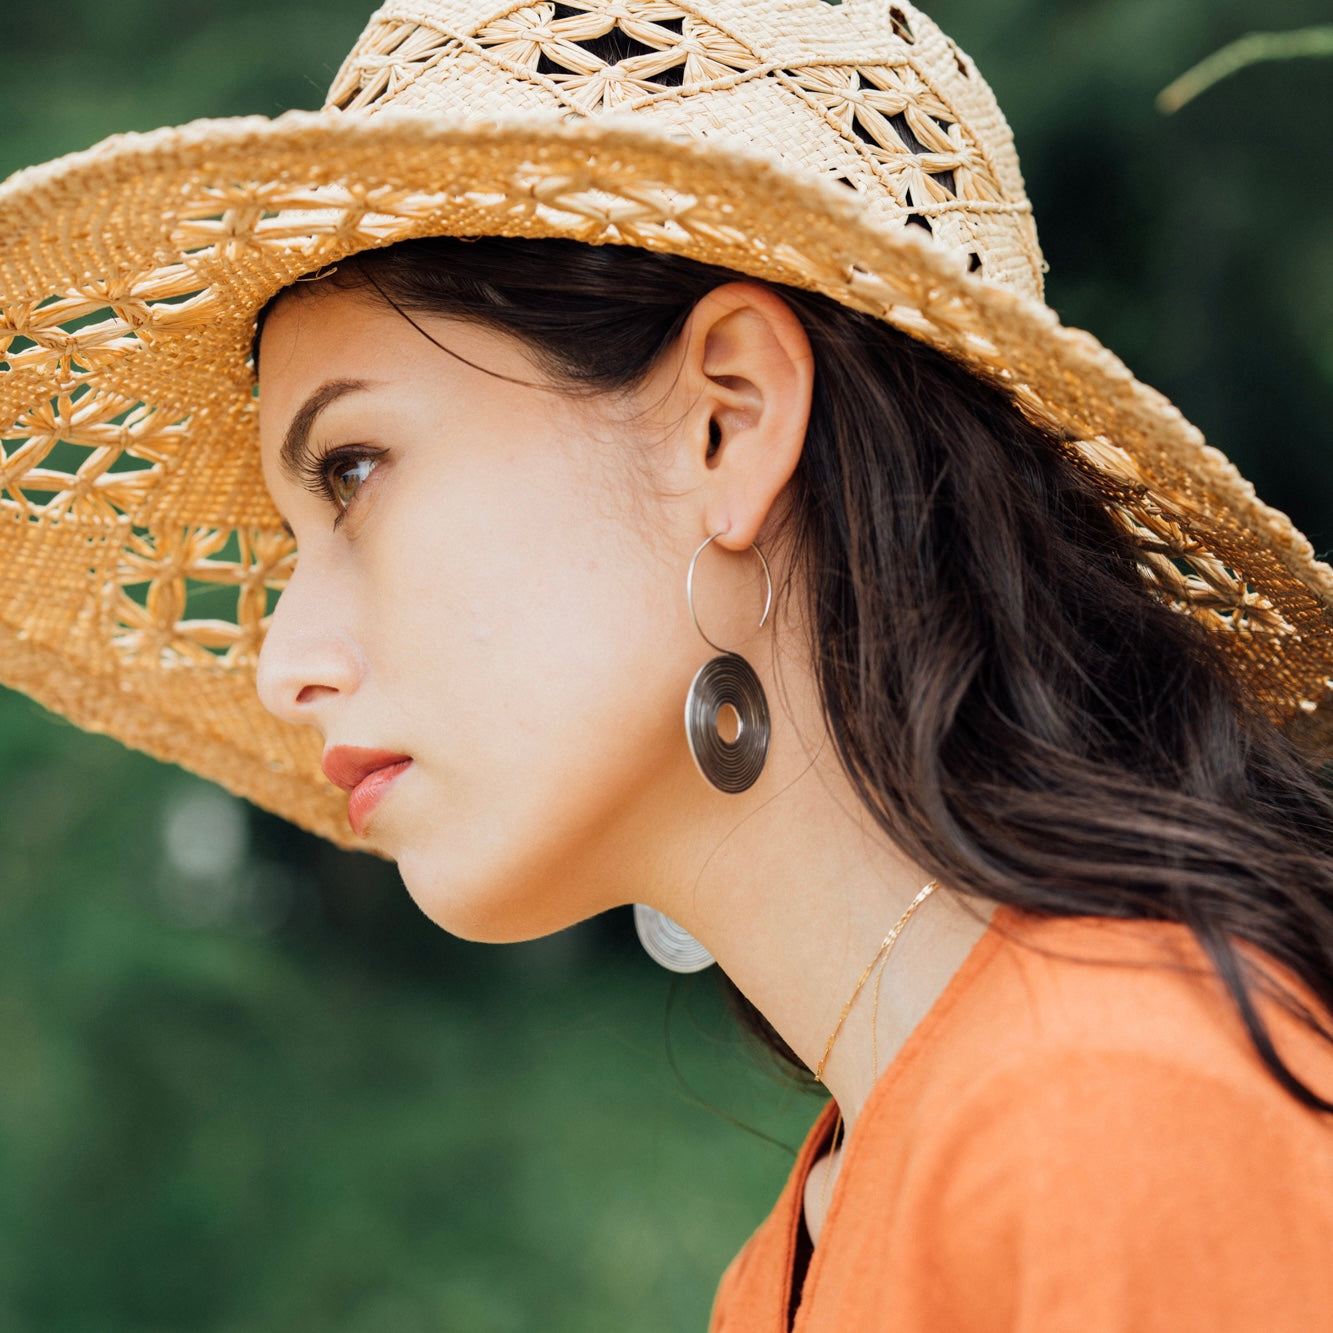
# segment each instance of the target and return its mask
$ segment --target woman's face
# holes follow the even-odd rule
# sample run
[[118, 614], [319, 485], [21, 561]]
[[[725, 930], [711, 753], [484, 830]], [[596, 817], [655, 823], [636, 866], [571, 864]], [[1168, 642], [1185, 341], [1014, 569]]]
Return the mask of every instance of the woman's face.
[[348, 745], [411, 758], [370, 811], [363, 830], [372, 844], [397, 860], [409, 891], [432, 920], [468, 938], [503, 940], [539, 935], [645, 893], [660, 849], [662, 812], [686, 808], [701, 784], [690, 763], [680, 715], [691, 675], [708, 653], [691, 628], [683, 597], [684, 568], [700, 538], [696, 520], [652, 482], [650, 454], [670, 427], [670, 414], [637, 411], [649, 401], [576, 398], [551, 387], [515, 341], [466, 323], [429, 316], [413, 318], [471, 367], [430, 342], [395, 310], [359, 291], [331, 289], [281, 300], [264, 327], [260, 363], [261, 444], [266, 482], [299, 543], [297, 568], [277, 607], [261, 659], [258, 687], [265, 706], [284, 719], [318, 727], [328, 752]]

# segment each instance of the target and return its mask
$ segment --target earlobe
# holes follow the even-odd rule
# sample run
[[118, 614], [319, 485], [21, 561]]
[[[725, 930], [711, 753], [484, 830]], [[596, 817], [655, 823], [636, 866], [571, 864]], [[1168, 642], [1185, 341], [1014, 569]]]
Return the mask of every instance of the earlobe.
[[806, 331], [789, 305], [779, 295], [756, 283], [736, 282], [714, 289], [696, 305], [685, 332], [683, 373], [697, 391], [692, 417], [703, 426], [697, 462], [704, 506], [703, 527], [728, 549], [744, 550], [753, 544], [800, 460], [809, 417], [813, 380], [813, 357]]

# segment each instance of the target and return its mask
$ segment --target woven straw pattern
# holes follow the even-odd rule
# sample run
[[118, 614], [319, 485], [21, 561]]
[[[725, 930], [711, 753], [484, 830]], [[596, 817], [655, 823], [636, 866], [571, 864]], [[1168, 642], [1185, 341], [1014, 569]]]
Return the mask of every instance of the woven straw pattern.
[[558, 236], [666, 250], [815, 291], [879, 316], [997, 378], [1101, 472], [1116, 510], [1141, 539], [1144, 567], [1167, 599], [1223, 635], [1249, 685], [1273, 715], [1324, 737], [1333, 647], [1333, 574], [1178, 413], [1086, 334], [1062, 328], [1040, 300], [1041, 259], [1007, 129], [978, 73], [941, 33], [911, 7], [868, 0], [834, 9], [814, 0], [721, 0], [690, 6], [639, 0], [517, 6], [479, 0], [395, 0], [377, 14], [336, 79], [326, 111], [215, 122], [121, 138], [14, 177], [0, 188], [0, 632], [0, 678], [84, 725], [186, 766], [338, 842], [350, 843], [342, 797], [318, 772], [319, 737], [274, 721], [258, 706], [252, 677], [267, 618], [296, 558], [259, 477], [250, 346], [255, 311], [295, 277], [368, 247], [428, 234]]
[[1043, 265], [1010, 134], [988, 88], [949, 39], [910, 6], [859, 2], [834, 10], [810, 0], [712, 0], [706, 12], [656, 0], [578, 0], [570, 4], [487, 5], [468, 0], [394, 0], [383, 6], [335, 78], [328, 103], [344, 109], [370, 113], [387, 105], [453, 117], [507, 116], [522, 108], [577, 119], [621, 111], [689, 142], [724, 135], [773, 154], [799, 168], [837, 180], [859, 196], [864, 213], [890, 226], [915, 225], [966, 256], [971, 267], [1040, 299]]

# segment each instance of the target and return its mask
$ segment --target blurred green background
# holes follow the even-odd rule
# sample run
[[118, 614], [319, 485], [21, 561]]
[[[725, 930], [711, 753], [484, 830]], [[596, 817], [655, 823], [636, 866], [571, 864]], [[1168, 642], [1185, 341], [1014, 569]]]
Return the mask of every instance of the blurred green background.
[[[162, 1331], [612, 1330], [651, 1333], [702, 1328], [719, 1271], [773, 1201], [818, 1101], [780, 1082], [731, 1029], [710, 976], [671, 981], [639, 954], [623, 912], [536, 944], [496, 950], [453, 941], [416, 913], [390, 866], [329, 849], [191, 778], [60, 723], [21, 697], [0, 692], [0, 1322], [6, 1333]], [[1066, 322], [1089, 328], [1181, 407], [1324, 552], [1333, 546], [1333, 485], [1325, 426], [1333, 415], [1333, 61], [1305, 60], [1249, 68], [1169, 118], [1154, 110], [1154, 94], [1191, 64], [1257, 25], [1283, 31], [1327, 20], [1327, 0], [1055, 0], [940, 0], [929, 11], [981, 65], [1014, 126], [1049, 263], [1049, 297]], [[119, 131], [212, 116], [314, 106], [368, 14], [362, 0], [68, 1], [7, 12], [0, 118], [0, 176]]]

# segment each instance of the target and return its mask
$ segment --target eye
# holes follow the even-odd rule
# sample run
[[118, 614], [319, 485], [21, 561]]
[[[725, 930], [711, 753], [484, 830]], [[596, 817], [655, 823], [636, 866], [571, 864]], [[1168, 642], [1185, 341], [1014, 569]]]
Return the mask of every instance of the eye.
[[297, 467], [306, 490], [328, 501], [337, 511], [332, 527], [340, 524], [364, 482], [384, 459], [385, 449], [374, 449], [364, 444], [347, 444], [323, 453], [311, 451], [302, 456]]
[[346, 510], [355, 498], [359, 488], [378, 464], [379, 459], [369, 456], [359, 455], [330, 458], [325, 464], [324, 477], [329, 497], [340, 510]]
[[323, 453], [308, 456], [301, 461], [299, 470], [307, 489], [331, 503], [338, 512], [334, 522], [336, 527], [356, 497], [361, 486], [380, 462], [384, 451], [368, 449], [365, 445], [349, 445]]

